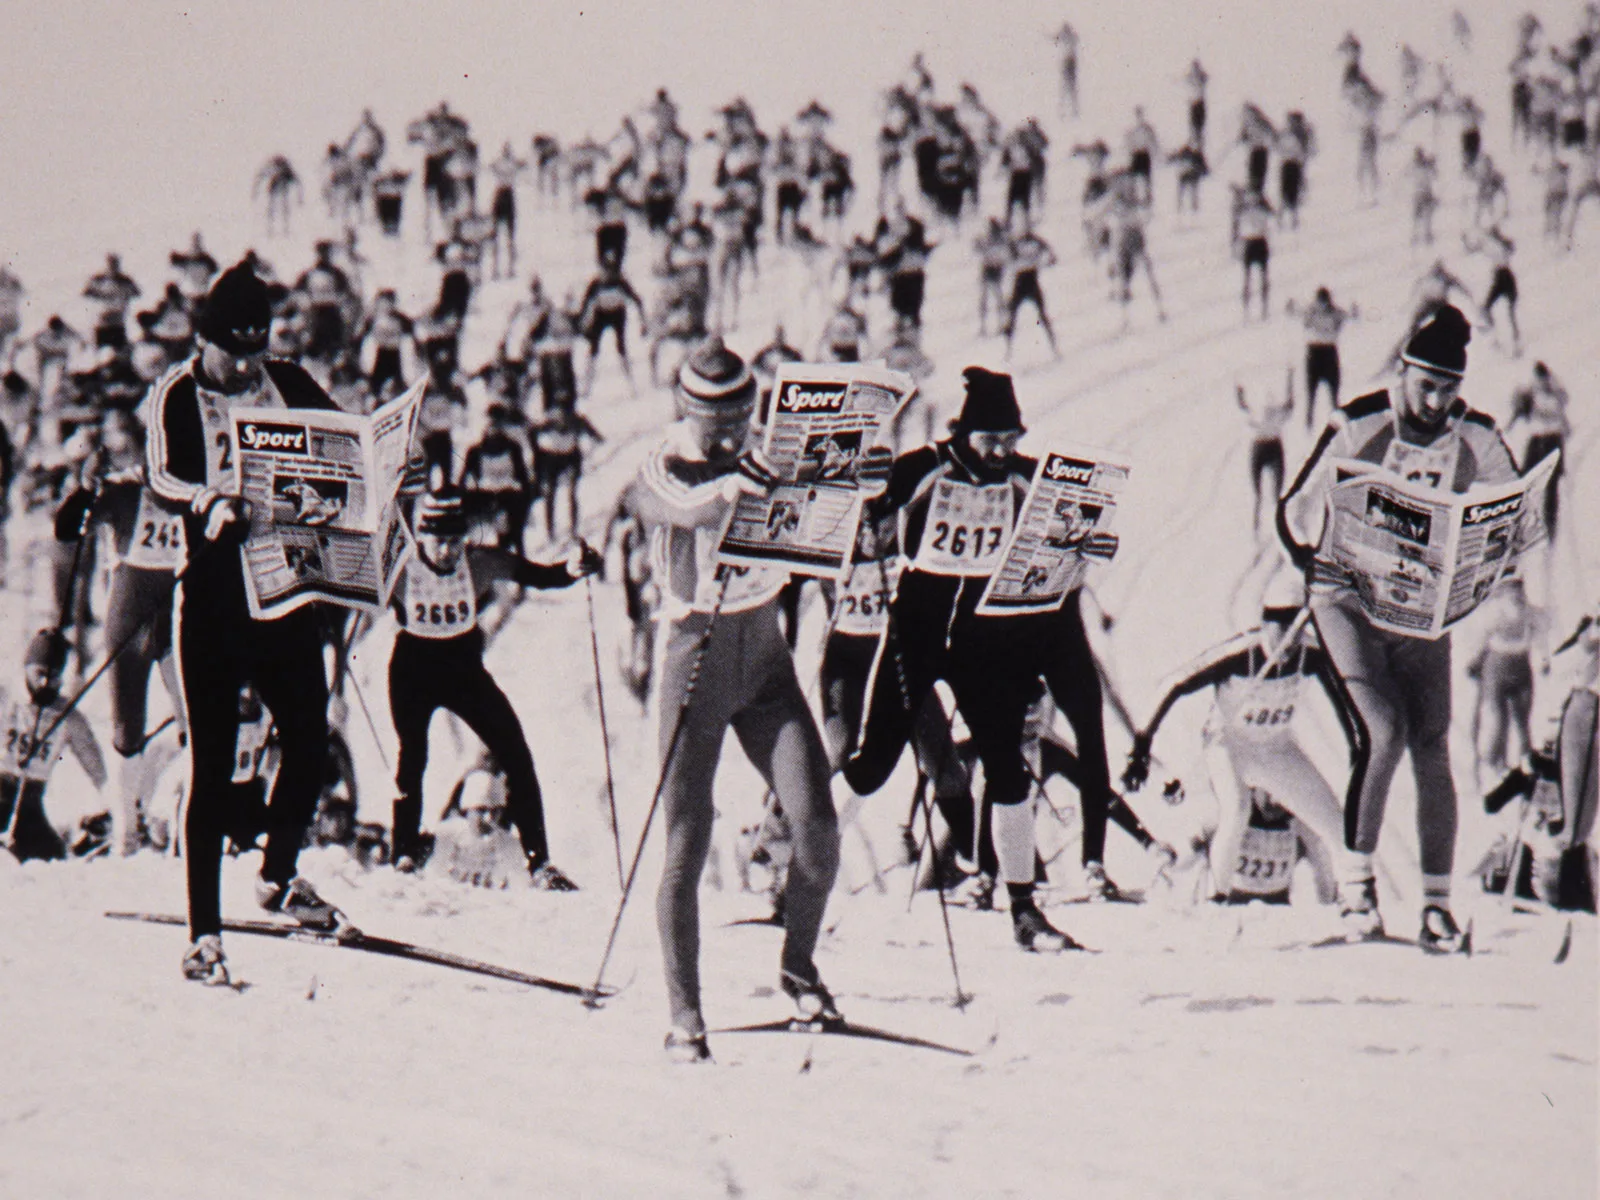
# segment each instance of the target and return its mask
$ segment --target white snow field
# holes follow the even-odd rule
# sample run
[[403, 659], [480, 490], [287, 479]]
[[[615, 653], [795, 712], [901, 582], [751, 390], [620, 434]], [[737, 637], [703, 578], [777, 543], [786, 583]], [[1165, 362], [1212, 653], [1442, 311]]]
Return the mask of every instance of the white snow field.
[[[822, 1035], [712, 1035], [713, 1067], [671, 1068], [660, 1053], [667, 1016], [652, 914], [660, 829], [649, 841], [606, 979], [622, 990], [595, 1012], [573, 997], [373, 955], [230, 934], [234, 991], [184, 982], [182, 929], [106, 921], [106, 910], [184, 911], [182, 864], [160, 857], [21, 865], [0, 853], [0, 1197], [1481, 1197], [1597, 1195], [1597, 922], [1503, 903], [1468, 874], [1493, 833], [1472, 779], [1470, 689], [1458, 657], [1453, 748], [1461, 794], [1455, 913], [1473, 924], [1474, 954], [1439, 959], [1399, 945], [1311, 948], [1339, 925], [1302, 887], [1288, 908], [1197, 909], [1186, 889], [1152, 888], [1146, 905], [1079, 905], [1072, 789], [1051, 789], [1066, 824], [1040, 818], [1053, 878], [1041, 894], [1051, 919], [1098, 952], [1037, 958], [1016, 950], [1005, 914], [948, 910], [967, 1006], [958, 1010], [938, 899], [893, 863], [913, 778], [908, 764], [863, 811], [884, 891], [853, 828], [817, 962], [850, 1018], [969, 1050], [970, 1056]], [[292, 279], [324, 231], [314, 163], [370, 103], [405, 164], [404, 122], [447, 95], [490, 154], [539, 130], [603, 137], [665, 84], [693, 134], [711, 128], [713, 107], [742, 92], [770, 132], [815, 94], [833, 109], [860, 188], [849, 225], [870, 226], [875, 188], [873, 99], [921, 48], [945, 98], [966, 78], [1008, 124], [1037, 113], [1052, 139], [1044, 234], [1062, 259], [1043, 279], [1063, 358], [1025, 327], [1010, 365], [1029, 430], [1023, 450], [1078, 443], [1122, 452], [1134, 468], [1117, 559], [1091, 585], [1115, 623], [1099, 644], [1122, 699], [1142, 719], [1168, 671], [1250, 620], [1268, 566], [1250, 532], [1248, 433], [1233, 388], [1276, 386], [1302, 342], [1282, 303], [1326, 285], [1362, 312], [1343, 338], [1346, 398], [1363, 391], [1408, 318], [1410, 286], [1437, 254], [1482, 297], [1490, 267], [1464, 252], [1454, 123], [1438, 132], [1444, 196], [1436, 248], [1410, 248], [1404, 161], [1433, 128], [1422, 119], [1384, 146], [1385, 190], [1376, 208], [1358, 204], [1334, 47], [1348, 27], [1365, 41], [1367, 70], [1397, 98], [1399, 44], [1440, 59], [1487, 110], [1486, 145], [1510, 176], [1525, 350], [1516, 359], [1493, 332], [1475, 332], [1465, 395], [1499, 419], [1539, 358], [1569, 387], [1573, 428], [1560, 539], [1532, 586], [1563, 637], [1599, 594], [1599, 227], [1592, 209], [1570, 254], [1540, 241], [1539, 182], [1507, 144], [1506, 79], [1515, 15], [1506, 4], [1471, 3], [1472, 50], [1451, 39], [1448, 5], [1352, 3], [1329, 13], [1250, 3], [1207, 14], [1176, 5], [797, 6], [781, 17], [728, 1], [681, 16], [647, 6], [400, 11], [373, 4], [196, 9], [70, 5], [0, 16], [9, 113], [0, 130], [0, 254], [28, 285], [27, 329], [57, 311], [81, 323], [76, 293], [108, 249], [154, 294], [169, 251], [200, 227], [219, 260], [253, 246]], [[366, 930], [585, 985], [593, 979], [618, 898], [583, 588], [529, 596], [488, 657], [523, 720], [541, 778], [555, 859], [583, 888], [568, 896], [363, 870], [335, 851], [306, 852], [302, 871]], [[1150, 241], [1170, 320], [1137, 292], [1129, 332], [1081, 244], [1075, 141], [1119, 141], [1141, 102], [1168, 144], [1182, 140], [1182, 72], [1197, 53], [1213, 76], [1205, 211], [1179, 224], [1162, 168]], [[1242, 152], [1217, 160], [1247, 96], [1275, 117], [1302, 106], [1320, 135], [1302, 229], [1273, 236], [1273, 319], [1244, 324], [1227, 240], [1226, 181], [1243, 175]], [[762, 786], [730, 742], [717, 792], [723, 884], [703, 889], [705, 1014], [713, 1028], [783, 1017], [774, 928], [728, 923], [767, 911], [734, 883], [731, 835], [760, 814]], [[938, 367], [923, 389], [942, 422], [958, 405], [962, 366], [1006, 367], [1000, 340], [976, 336], [975, 222], [958, 232], [934, 225], [924, 348]], [[632, 854], [654, 783], [655, 714], [632, 702], [615, 667], [626, 627], [618, 588], [594, 586], [624, 857]], [[666, 390], [629, 391], [608, 345], [586, 411], [606, 436], [583, 486], [586, 531], [597, 541], [611, 500], [671, 412]], [[394, 741], [386, 709], [387, 623], [360, 645], [350, 721], [364, 820], [388, 821]], [[782, 322], [809, 349], [826, 310], [801, 264], [769, 246], [730, 344], [750, 353]], [[537, 207], [525, 189], [521, 250], [557, 296], [587, 281], [591, 237], [578, 214]], [[1400, 771], [1380, 852], [1384, 917], [1393, 933], [1414, 934], [1420, 894], [1409, 770]], [[400, 245], [363, 231], [367, 290], [390, 283], [415, 312], [437, 288], [412, 191]], [[247, 194], [254, 170], [279, 149], [295, 157], [309, 193], [292, 238], [269, 240]], [[24, 544], [48, 531], [39, 518], [12, 530], [0, 649], [12, 664], [44, 601]], [[1196, 737], [1207, 705], [1192, 700], [1163, 727], [1155, 782], [1182, 775], [1196, 807], [1208, 804]], [[467, 327], [464, 363], [484, 361], [527, 285], [485, 283]], [[1059, 116], [1052, 32], [1068, 16], [1083, 35], [1083, 116]], [[427, 783], [430, 821], [476, 747], [438, 721]], [[70, 760], [51, 782], [50, 815], [62, 825], [105, 804]], [[1337, 727], [1319, 697], [1303, 734], [1337, 789], [1345, 778]], [[224, 864], [224, 914], [253, 918], [254, 855]], [[1155, 863], [1113, 829], [1107, 867], [1125, 887], [1149, 884]], [[1186, 836], [1153, 787], [1131, 800], [1158, 836]], [[821, 614], [804, 619], [799, 675], [814, 681]], [[653, 250], [642, 228], [633, 234], [628, 273], [646, 290]], [[1540, 10], [1552, 38], [1570, 37], [1580, 10], [1568, 3]], [[1107, 710], [1113, 772], [1120, 772], [1128, 733]], [[103, 687], [83, 705], [103, 740], [109, 715]], [[695, 149], [695, 191], [706, 194], [712, 151]], [[1297, 419], [1288, 444], [1291, 472], [1311, 439]], [[888, 326], [882, 297], [872, 298], [873, 333]], [[1560, 702], [1553, 676], [1537, 704]]]

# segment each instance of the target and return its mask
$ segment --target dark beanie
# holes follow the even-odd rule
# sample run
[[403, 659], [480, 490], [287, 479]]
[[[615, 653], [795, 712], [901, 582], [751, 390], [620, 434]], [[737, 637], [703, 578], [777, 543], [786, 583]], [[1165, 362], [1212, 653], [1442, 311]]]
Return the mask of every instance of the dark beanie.
[[964, 403], [958, 416], [950, 425], [953, 432], [995, 432], [1024, 431], [1011, 376], [971, 365], [962, 372], [966, 387]]
[[58, 678], [65, 666], [69, 649], [68, 639], [59, 628], [46, 628], [38, 631], [30, 640], [25, 650], [24, 667], [43, 666], [51, 678]]
[[1466, 349], [1471, 337], [1471, 327], [1466, 317], [1454, 306], [1446, 304], [1439, 308], [1432, 316], [1407, 342], [1402, 358], [1405, 363], [1458, 377], [1464, 375], [1466, 364]]
[[678, 391], [685, 414], [715, 418], [747, 416], [754, 410], [757, 390], [755, 381], [749, 367], [741, 357], [727, 348], [719, 336], [713, 336], [700, 344], [684, 362], [678, 373]]
[[197, 331], [203, 339], [230, 354], [239, 355], [257, 353], [266, 348], [271, 318], [271, 303], [268, 285], [257, 276], [248, 261], [242, 261], [226, 271], [217, 279], [201, 305]]

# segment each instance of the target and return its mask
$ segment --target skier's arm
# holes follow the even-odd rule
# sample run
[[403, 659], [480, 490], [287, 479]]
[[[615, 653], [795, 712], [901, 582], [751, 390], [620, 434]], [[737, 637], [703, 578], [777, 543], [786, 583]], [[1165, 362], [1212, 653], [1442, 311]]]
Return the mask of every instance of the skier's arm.
[[651, 455], [641, 470], [641, 486], [636, 493], [637, 512], [648, 522], [686, 528], [710, 527], [720, 524], [732, 502], [730, 481], [737, 477], [732, 474], [691, 483], [672, 471], [664, 448]]
[[1560, 654], [1572, 648], [1595, 623], [1595, 618], [1591, 615], [1585, 615], [1573, 631], [1553, 652], [1552, 657]]
[[63, 718], [61, 732], [86, 775], [97, 790], [105, 788], [108, 776], [102, 751], [90, 725], [81, 711], [74, 709]]
[[1205, 688], [1214, 686], [1232, 677], [1249, 673], [1249, 651], [1254, 642], [1252, 634], [1240, 634], [1212, 648], [1184, 667], [1170, 683], [1149, 720], [1134, 736], [1152, 742], [1162, 722], [1178, 700]]
[[196, 516], [203, 516], [209, 507], [221, 497], [220, 491], [205, 487], [205, 436], [199, 412], [199, 403], [192, 377], [174, 370], [157, 382], [145, 408], [150, 417], [146, 451], [149, 486], [156, 495], [171, 504], [190, 509]]
[[474, 546], [468, 548], [469, 566], [475, 587], [482, 588], [493, 581], [502, 580], [540, 589], [564, 588], [595, 571], [598, 554], [580, 540], [564, 562], [556, 563], [532, 562], [512, 552], [494, 547]]
[[1307, 540], [1302, 541], [1293, 523], [1292, 514], [1309, 500], [1320, 497], [1325, 473], [1323, 460], [1343, 429], [1343, 418], [1337, 411], [1323, 431], [1292, 484], [1279, 501], [1276, 514], [1276, 525], [1279, 538], [1292, 562], [1303, 569], [1310, 565], [1316, 545], [1307, 531], [1303, 532]]

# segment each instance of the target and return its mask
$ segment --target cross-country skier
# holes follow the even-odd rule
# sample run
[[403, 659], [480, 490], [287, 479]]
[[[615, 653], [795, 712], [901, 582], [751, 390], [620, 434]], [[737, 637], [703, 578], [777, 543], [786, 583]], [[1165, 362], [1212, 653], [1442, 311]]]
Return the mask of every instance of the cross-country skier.
[[1060, 353], [1048, 315], [1039, 281], [1039, 270], [1055, 265], [1057, 260], [1050, 246], [1033, 232], [1027, 231], [1009, 240], [1008, 265], [1010, 277], [1010, 293], [1007, 303], [1004, 330], [1006, 341], [1006, 357], [1010, 359], [1018, 315], [1023, 303], [1029, 303], [1034, 307], [1038, 322], [1048, 340], [1053, 358], [1060, 359]]
[[1354, 762], [1344, 806], [1346, 846], [1356, 854], [1341, 887], [1341, 906], [1351, 935], [1370, 938], [1383, 930], [1371, 868], [1391, 783], [1402, 753], [1410, 751], [1415, 778], [1424, 906], [1418, 942], [1428, 949], [1456, 949], [1462, 936], [1450, 909], [1450, 884], [1456, 834], [1456, 794], [1448, 754], [1451, 689], [1451, 639], [1407, 636], [1378, 628], [1366, 614], [1352, 580], [1329, 557], [1330, 521], [1316, 519], [1335, 476], [1333, 464], [1342, 458], [1371, 463], [1407, 479], [1456, 493], [1476, 484], [1514, 481], [1517, 470], [1492, 418], [1468, 407], [1457, 395], [1466, 369], [1471, 327], [1459, 310], [1446, 304], [1406, 342], [1395, 395], [1382, 388], [1337, 409], [1278, 508], [1279, 535], [1293, 562], [1309, 572], [1311, 617], [1339, 679], [1343, 712], [1353, 730]]
[[69, 646], [61, 630], [52, 628], [40, 631], [28, 643], [23, 662], [27, 699], [8, 704], [0, 689], [0, 712], [4, 713], [3, 743], [0, 747], [0, 842], [19, 860], [64, 858], [67, 849], [44, 810], [44, 795], [55, 766], [69, 746], [95, 789], [104, 788], [107, 775], [99, 746], [84, 714], [76, 708], [68, 710], [59, 692]]
[[648, 337], [648, 321], [642, 300], [621, 271], [620, 257], [603, 259], [599, 271], [588, 285], [581, 302], [579, 322], [589, 346], [589, 352], [584, 385], [585, 395], [591, 393], [602, 336], [607, 329], [613, 330], [617, 349], [632, 392], [637, 394], [626, 346], [626, 326], [628, 305], [632, 305], [637, 311], [641, 327], [640, 337]]
[[303, 186], [290, 161], [284, 155], [275, 155], [259, 170], [252, 187], [252, 200], [265, 189], [266, 199], [266, 229], [268, 237], [273, 236], [275, 223], [284, 235], [288, 235], [291, 203], [296, 206], [303, 204]]
[[[1520, 456], [1520, 466], [1524, 473], [1554, 451], [1564, 451], [1571, 429], [1567, 414], [1569, 399], [1567, 390], [1543, 361], [1535, 361], [1531, 383], [1514, 391], [1512, 399], [1512, 416], [1506, 427], [1507, 440], [1519, 426], [1523, 427], [1526, 439]], [[1554, 541], [1559, 515], [1559, 502], [1565, 468], [1565, 454], [1557, 463], [1545, 498], [1545, 523]]]
[[[1330, 396], [1330, 408], [1338, 408], [1341, 377], [1338, 339], [1345, 323], [1359, 317], [1358, 305], [1353, 305], [1347, 310], [1335, 304], [1328, 288], [1319, 286], [1311, 304], [1306, 308], [1302, 319], [1305, 330], [1306, 429], [1312, 429], [1319, 391], [1326, 386]], [[1295, 302], [1291, 299], [1286, 308], [1290, 316], [1298, 315]]]
[[841, 1020], [812, 958], [824, 910], [838, 867], [838, 827], [829, 791], [827, 759], [777, 619], [777, 598], [788, 574], [767, 568], [715, 566], [714, 551], [719, 531], [739, 492], [771, 477], [748, 455], [749, 475], [740, 466], [757, 398], [756, 381], [744, 362], [714, 337], [695, 351], [680, 369], [676, 397], [681, 418], [647, 460], [636, 501], [652, 525], [656, 577], [662, 589], [665, 644], [660, 699], [661, 800], [666, 821], [667, 859], [656, 904], [672, 1021], [665, 1045], [674, 1057], [692, 1061], [709, 1058], [700, 993], [698, 888], [713, 829], [712, 786], [726, 731], [730, 727], [778, 800], [793, 830], [794, 850], [785, 891], [785, 937], [780, 962], [780, 984], [808, 1019]]
[[[1317, 677], [1338, 712], [1342, 702], [1326, 655], [1313, 638], [1301, 632], [1305, 588], [1291, 572], [1283, 572], [1265, 589], [1261, 626], [1237, 635], [1200, 655], [1167, 687], [1150, 719], [1136, 733], [1122, 783], [1133, 790], [1142, 787], [1148, 775], [1153, 742], [1162, 722], [1178, 699], [1211, 686], [1215, 694], [1213, 714], [1206, 731], [1207, 761], [1220, 809], [1218, 828], [1210, 843], [1214, 899], [1225, 899], [1232, 889], [1234, 867], [1248, 833], [1250, 793], [1261, 790], [1305, 824], [1333, 855], [1343, 850], [1343, 821], [1332, 789], [1298, 743], [1293, 724], [1306, 677]], [[1261, 868], [1270, 878], [1291, 874], [1295, 859], [1292, 853], [1267, 858], [1272, 865]]]
[[1232, 216], [1233, 226], [1233, 242], [1243, 264], [1242, 305], [1246, 321], [1249, 317], [1252, 276], [1258, 269], [1260, 276], [1259, 292], [1262, 321], [1268, 320], [1269, 288], [1269, 248], [1268, 233], [1275, 212], [1260, 191], [1247, 188], [1235, 188]]
[[506, 550], [464, 545], [468, 519], [460, 493], [438, 483], [418, 500], [413, 516], [414, 551], [392, 601], [399, 625], [389, 666], [389, 698], [398, 744], [392, 844], [396, 869], [407, 872], [418, 864], [423, 779], [428, 758], [428, 727], [435, 712], [442, 708], [455, 714], [476, 734], [507, 776], [507, 810], [518, 831], [532, 884], [541, 890], [570, 891], [576, 887], [550, 860], [539, 784], [519, 718], [483, 663], [484, 635], [479, 626], [479, 612], [490, 585], [496, 578], [538, 588], [565, 587], [598, 569], [598, 555], [578, 540], [562, 565], [532, 563]]
[[1253, 497], [1253, 529], [1258, 543], [1270, 536], [1272, 519], [1284, 480], [1285, 462], [1282, 433], [1293, 414], [1294, 401], [1293, 372], [1291, 367], [1281, 400], [1269, 398], [1263, 405], [1252, 405], [1242, 384], [1236, 384], [1236, 400], [1251, 426], [1252, 437], [1249, 462]]
[[148, 485], [159, 500], [185, 510], [185, 554], [175, 606], [175, 634], [185, 706], [189, 719], [190, 789], [185, 834], [191, 944], [182, 962], [189, 979], [219, 983], [228, 979], [221, 940], [220, 860], [237, 725], [237, 697], [244, 683], [253, 683], [277, 724], [283, 754], [269, 805], [270, 828], [256, 894], [261, 907], [318, 929], [335, 930], [348, 922], [296, 872], [298, 855], [326, 769], [328, 692], [317, 609], [310, 605], [275, 619], [253, 619], [248, 612], [239, 547], [250, 513], [235, 489], [230, 411], [247, 407], [333, 409], [333, 403], [301, 367], [265, 356], [271, 313], [268, 287], [245, 262], [219, 276], [200, 314], [198, 354], [167, 373], [152, 391], [148, 404]]
[[1503, 777], [1509, 765], [1520, 761], [1532, 749], [1530, 720], [1534, 694], [1534, 653], [1537, 647], [1546, 673], [1550, 664], [1543, 644], [1549, 623], [1546, 613], [1530, 605], [1522, 578], [1513, 576], [1501, 581], [1486, 603], [1488, 627], [1482, 631], [1482, 645], [1468, 661], [1467, 672], [1478, 688], [1472, 724], [1474, 757], [1480, 785], [1492, 784]]
[[142, 800], [153, 781], [147, 772], [147, 696], [151, 668], [159, 663], [180, 731], [185, 724], [172, 648], [172, 599], [175, 572], [184, 554], [184, 513], [163, 503], [144, 484], [144, 435], [135, 422], [104, 421], [101, 452], [106, 459], [104, 474], [68, 496], [54, 518], [57, 609], [65, 620], [77, 607], [75, 596], [90, 589], [92, 572], [81, 546], [99, 524], [109, 529], [116, 557], [107, 599], [104, 637], [107, 655], [115, 655], [110, 669], [112, 744], [118, 755], [118, 806], [112, 811], [118, 854], [132, 854], [141, 846]]
[[531, 424], [530, 431], [534, 448], [534, 466], [538, 493], [544, 500], [547, 538], [552, 541], [556, 540], [558, 494], [564, 486], [567, 493], [567, 537], [576, 537], [579, 523], [579, 484], [582, 477], [585, 442], [598, 445], [605, 439], [591, 422], [571, 405], [557, 405]]
[[461, 472], [461, 487], [473, 501], [473, 508], [482, 512], [491, 531], [491, 543], [502, 550], [522, 554], [525, 528], [536, 493], [533, 473], [528, 466], [527, 443], [522, 421], [516, 410], [502, 402], [490, 405], [487, 415], [490, 428], [479, 441], [467, 450]]
[[[966, 397], [948, 438], [898, 457], [890, 476], [885, 503], [898, 514], [899, 552], [908, 563], [897, 586], [870, 691], [861, 744], [844, 768], [845, 779], [860, 794], [876, 793], [894, 770], [932, 686], [941, 678], [951, 687], [985, 769], [985, 804], [992, 804], [996, 853], [1010, 899], [1015, 940], [1026, 950], [1060, 950], [1077, 944], [1049, 923], [1033, 900], [1035, 857], [1033, 793], [1021, 747], [1024, 723], [1041, 673], [1077, 736], [1087, 778], [1083, 789], [1085, 820], [1103, 823], [1110, 798], [1097, 670], [1081, 622], [1076, 591], [1057, 612], [1028, 616], [978, 616], [975, 611], [988, 576], [995, 570], [1036, 464], [1015, 452], [1024, 428], [1010, 377], [971, 366], [964, 371]], [[1083, 550], [1106, 559], [1116, 552], [1115, 535], [1092, 533]], [[1104, 878], [1099, 862], [1084, 862], [1092, 889]]]
[[1463, 241], [1469, 252], [1482, 254], [1489, 258], [1494, 267], [1490, 289], [1481, 307], [1483, 322], [1488, 329], [1494, 329], [1494, 305], [1504, 302], [1512, 336], [1512, 357], [1520, 357], [1521, 343], [1517, 317], [1518, 287], [1516, 277], [1510, 266], [1511, 257], [1515, 248], [1513, 241], [1505, 235], [1498, 225], [1494, 225], [1479, 239], [1463, 233]]

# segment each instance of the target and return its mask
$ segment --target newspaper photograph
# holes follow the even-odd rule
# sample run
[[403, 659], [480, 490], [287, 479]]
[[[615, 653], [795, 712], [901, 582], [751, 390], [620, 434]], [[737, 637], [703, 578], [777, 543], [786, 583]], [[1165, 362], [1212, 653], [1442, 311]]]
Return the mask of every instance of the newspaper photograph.
[[1343, 461], [1334, 464], [1338, 481], [1329, 493], [1329, 557], [1351, 575], [1365, 613], [1380, 628], [1416, 637], [1435, 638], [1476, 609], [1524, 551], [1545, 541], [1544, 496], [1560, 456], [1554, 451], [1520, 479], [1497, 485], [1476, 486], [1461, 494], [1437, 490], [1365, 463]]
[[982, 616], [1046, 612], [1058, 609], [1068, 594], [1082, 583], [1089, 564], [1081, 549], [1090, 534], [1110, 531], [1120, 495], [1131, 469], [1092, 451], [1050, 452], [1040, 460], [1012, 532], [975, 611]]
[[719, 561], [776, 566], [800, 574], [840, 580], [848, 573], [863, 501], [855, 471], [867, 450], [883, 439], [895, 416], [917, 391], [914, 381], [899, 372], [858, 364], [785, 364], [778, 368], [762, 450], [781, 482], [768, 496], [741, 495], [716, 551]]
[[386, 605], [409, 553], [398, 497], [426, 379], [367, 417], [323, 410], [243, 409], [232, 412], [236, 486], [248, 505], [249, 532], [241, 551], [251, 617], [272, 620], [316, 600], [376, 612]]

